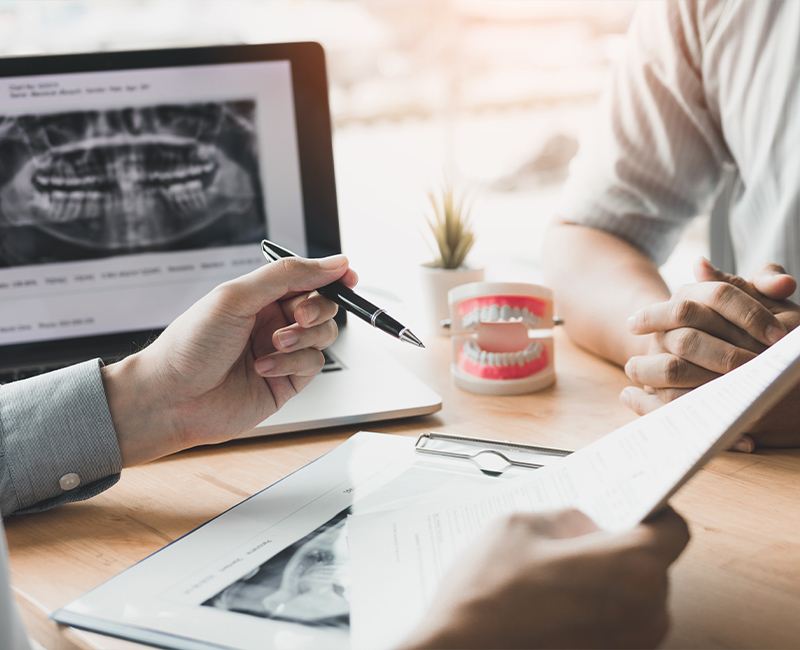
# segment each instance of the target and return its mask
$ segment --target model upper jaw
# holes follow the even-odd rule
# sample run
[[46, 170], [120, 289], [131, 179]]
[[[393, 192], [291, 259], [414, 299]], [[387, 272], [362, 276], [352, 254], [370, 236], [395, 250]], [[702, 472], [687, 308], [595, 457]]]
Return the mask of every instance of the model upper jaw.
[[462, 329], [471, 329], [480, 323], [515, 322], [520, 322], [533, 329], [541, 326], [546, 307], [540, 299], [530, 296], [508, 295], [499, 295], [497, 296], [484, 296], [471, 298], [461, 302], [458, 307], [458, 313]]

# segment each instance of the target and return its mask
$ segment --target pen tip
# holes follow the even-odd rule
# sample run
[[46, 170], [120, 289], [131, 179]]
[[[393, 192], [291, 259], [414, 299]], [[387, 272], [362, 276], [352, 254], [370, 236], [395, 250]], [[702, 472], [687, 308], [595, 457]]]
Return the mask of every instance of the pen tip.
[[421, 348], [425, 348], [425, 347], [421, 340], [409, 330], [406, 327], [401, 333], [399, 338], [403, 341], [407, 342]]

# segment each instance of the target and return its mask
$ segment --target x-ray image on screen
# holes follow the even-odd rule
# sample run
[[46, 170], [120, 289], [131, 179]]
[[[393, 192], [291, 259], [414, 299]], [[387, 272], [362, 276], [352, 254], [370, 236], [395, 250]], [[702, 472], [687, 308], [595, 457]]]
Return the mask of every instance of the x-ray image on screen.
[[350, 609], [347, 593], [347, 544], [345, 536], [345, 522], [351, 508], [347, 508], [313, 531], [269, 559], [249, 574], [236, 581], [208, 600], [203, 605], [260, 617], [312, 626], [322, 626], [349, 629]]
[[266, 220], [255, 133], [255, 100], [175, 104], [4, 117], [0, 119], [0, 267], [93, 259], [122, 254], [196, 249], [251, 243], [266, 236]]

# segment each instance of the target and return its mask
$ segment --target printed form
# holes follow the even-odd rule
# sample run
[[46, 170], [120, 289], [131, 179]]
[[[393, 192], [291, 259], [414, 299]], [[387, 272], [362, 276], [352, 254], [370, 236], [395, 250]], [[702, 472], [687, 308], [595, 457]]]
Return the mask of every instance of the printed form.
[[615, 530], [629, 529], [664, 506], [670, 497], [709, 459], [732, 444], [756, 418], [773, 406], [785, 393], [800, 382], [800, 328], [745, 365], [620, 428], [554, 465], [536, 471], [532, 477], [519, 478], [487, 490], [474, 491], [425, 507], [351, 516], [348, 520], [348, 539], [351, 561], [351, 640], [353, 649], [392, 647], [404, 639], [423, 615], [443, 574], [451, 568], [459, 553], [497, 516], [517, 511], [545, 511], [574, 506], [589, 515], [602, 529]]

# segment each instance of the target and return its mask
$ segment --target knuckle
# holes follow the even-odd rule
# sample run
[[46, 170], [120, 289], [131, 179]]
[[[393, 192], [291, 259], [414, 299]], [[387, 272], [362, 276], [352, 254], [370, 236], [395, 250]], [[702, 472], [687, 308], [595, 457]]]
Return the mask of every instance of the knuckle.
[[682, 328], [679, 330], [675, 331], [670, 338], [673, 339], [671, 347], [674, 354], [683, 357], [687, 357], [695, 353], [700, 343], [700, 336], [697, 330], [690, 328]]
[[331, 345], [337, 339], [339, 330], [337, 323], [333, 320], [328, 320], [325, 326], [326, 330], [324, 338], [326, 346]]
[[687, 325], [692, 323], [696, 317], [697, 311], [697, 305], [694, 301], [687, 299], [681, 299], [676, 302], [673, 308], [673, 318], [676, 323], [682, 325]]
[[290, 257], [288, 258], [282, 258], [273, 263], [276, 268], [276, 272], [285, 276], [291, 276], [297, 274], [303, 265], [302, 260], [295, 257]]
[[227, 281], [216, 286], [211, 292], [211, 296], [215, 304], [219, 306], [234, 304], [239, 300], [239, 290], [235, 282], [236, 281]]
[[749, 282], [740, 276], [736, 275], [732, 275], [727, 279], [732, 285], [740, 289], [745, 290], [749, 287]]
[[742, 365], [750, 359], [742, 351], [737, 348], [729, 345], [723, 353], [721, 361], [721, 366], [725, 373], [729, 372]]
[[750, 330], [753, 328], [762, 324], [766, 326], [767, 319], [761, 307], [757, 305], [752, 305], [745, 310], [742, 318], [742, 322], [746, 330]]
[[731, 303], [740, 292], [741, 291], [731, 284], [722, 282], [715, 283], [710, 293], [709, 298], [712, 305], [721, 306], [725, 306]]
[[676, 356], [670, 355], [666, 360], [664, 364], [664, 377], [668, 385], [675, 385], [681, 381], [685, 375], [685, 370], [686, 366], [685, 362]]
[[765, 272], [777, 274], [787, 274], [786, 268], [781, 265], [776, 263], [769, 263], [765, 265], [764, 270]]

